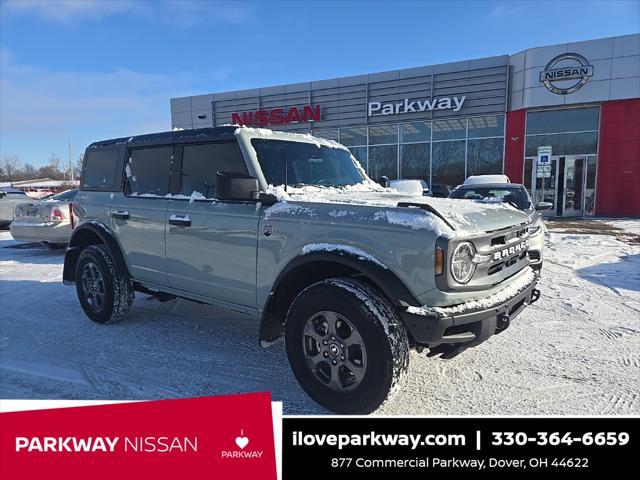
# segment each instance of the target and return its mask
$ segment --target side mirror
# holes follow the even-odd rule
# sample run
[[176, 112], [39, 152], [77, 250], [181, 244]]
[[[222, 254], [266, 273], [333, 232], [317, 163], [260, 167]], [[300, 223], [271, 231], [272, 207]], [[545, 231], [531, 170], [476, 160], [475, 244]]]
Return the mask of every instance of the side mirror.
[[553, 203], [549, 202], [539, 202], [539, 203], [535, 205], [535, 210], [539, 211], [543, 211], [551, 209], [553, 207]]
[[387, 176], [382, 176], [378, 178], [378, 183], [382, 186], [388, 188], [390, 180], [389, 179]]
[[254, 201], [257, 199], [257, 192], [259, 191], [258, 180], [254, 177], [245, 174], [233, 172], [217, 172], [216, 181], [216, 199], [221, 200]]

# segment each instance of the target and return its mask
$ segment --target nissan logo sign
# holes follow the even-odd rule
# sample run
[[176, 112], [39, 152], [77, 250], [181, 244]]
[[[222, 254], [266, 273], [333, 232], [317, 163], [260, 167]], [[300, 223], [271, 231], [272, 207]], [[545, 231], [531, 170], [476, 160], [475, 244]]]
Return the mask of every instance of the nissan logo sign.
[[564, 95], [572, 93], [578, 90], [585, 85], [588, 80], [593, 74], [593, 68], [583, 56], [575, 53], [567, 53], [556, 56], [548, 63], [540, 74], [539, 79], [545, 86], [551, 92]]

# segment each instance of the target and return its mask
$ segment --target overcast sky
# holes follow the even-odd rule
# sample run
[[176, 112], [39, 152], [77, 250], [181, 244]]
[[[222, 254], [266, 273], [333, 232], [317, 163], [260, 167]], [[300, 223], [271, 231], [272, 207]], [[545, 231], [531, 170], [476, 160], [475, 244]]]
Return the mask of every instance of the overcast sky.
[[204, 1], [0, 0], [0, 153], [18, 155], [22, 161], [41, 166], [52, 151], [66, 160], [68, 139], [75, 159], [90, 141], [170, 129], [170, 101], [172, 97], [306, 81], [512, 53], [537, 46], [640, 32], [640, 1], [467, 1], [422, 1], [210, 2]]

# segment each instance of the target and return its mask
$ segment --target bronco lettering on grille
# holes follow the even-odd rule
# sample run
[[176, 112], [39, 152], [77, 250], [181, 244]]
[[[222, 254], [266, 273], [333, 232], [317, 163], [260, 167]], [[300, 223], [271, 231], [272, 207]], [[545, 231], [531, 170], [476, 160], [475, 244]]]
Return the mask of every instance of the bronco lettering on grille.
[[523, 241], [517, 244], [501, 250], [493, 253], [493, 261], [501, 260], [509, 257], [522, 251], [527, 249], [527, 241]]

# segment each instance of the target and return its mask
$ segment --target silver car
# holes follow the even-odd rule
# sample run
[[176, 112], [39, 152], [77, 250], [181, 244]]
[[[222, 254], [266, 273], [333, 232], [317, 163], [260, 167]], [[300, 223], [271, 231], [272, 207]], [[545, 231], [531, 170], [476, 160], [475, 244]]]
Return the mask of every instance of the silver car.
[[29, 197], [26, 196], [25, 192], [11, 187], [2, 187], [0, 190], [0, 227], [5, 227], [11, 223], [14, 219], [14, 208], [17, 203], [26, 201]]
[[68, 243], [72, 233], [72, 208], [71, 204], [78, 193], [78, 189], [71, 189], [38, 201], [16, 204], [15, 209], [15, 219], [10, 227], [11, 233], [15, 240], [30, 242], [40, 242], [47, 246], [52, 247], [64, 246]]
[[540, 212], [552, 208], [553, 204], [546, 202], [540, 202], [534, 206], [526, 189], [522, 184], [506, 183], [473, 183], [457, 186], [450, 195], [450, 198], [487, 201], [488, 202], [496, 201], [510, 203], [514, 206], [528, 215], [531, 221], [528, 254], [531, 268], [538, 272], [541, 271], [543, 259], [544, 236], [546, 229]]

